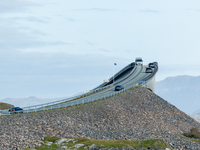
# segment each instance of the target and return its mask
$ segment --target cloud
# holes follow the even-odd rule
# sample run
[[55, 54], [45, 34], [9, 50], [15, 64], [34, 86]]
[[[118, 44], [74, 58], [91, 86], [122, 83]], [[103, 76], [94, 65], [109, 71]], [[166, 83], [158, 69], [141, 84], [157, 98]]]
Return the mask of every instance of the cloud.
[[[50, 38], [49, 33], [45, 33], [44, 31], [39, 28], [30, 28], [32, 27], [27, 24], [27, 22], [28, 21], [40, 23], [47, 23], [47, 18], [44, 20], [41, 19], [36, 17], [31, 16], [29, 17], [10, 17], [5, 19], [4, 17], [0, 17], [0, 29], [1, 27], [0, 34], [0, 49], [2, 53], [2, 51], [13, 50], [19, 50], [29, 48], [36, 48], [57, 45], [75, 45], [74, 43], [66, 42], [67, 41], [55, 40], [54, 38], [51, 40], [47, 40], [47, 39], [49, 36]], [[26, 23], [21, 23], [21, 21], [22, 19], [22, 22], [26, 22]]]
[[193, 11], [200, 12], [200, 9], [188, 9], [189, 11]]
[[67, 18], [68, 21], [75, 22], [76, 20], [72, 18]]
[[0, 55], [0, 59], [1, 61], [0, 66], [1, 68], [0, 89], [2, 89], [0, 99], [7, 97], [27, 97], [33, 95], [37, 97], [43, 97], [51, 98], [56, 97], [69, 96], [76, 93], [94, 88], [102, 83], [104, 79], [108, 76], [112, 76], [113, 71], [112, 69], [114, 60], [118, 60], [118, 65], [116, 69], [121, 69], [120, 66], [121, 64], [123, 68], [127, 64], [123, 62], [125, 60], [114, 57], [107, 57], [103, 55], [75, 55], [62, 53], [58, 54], [54, 54], [34, 53], [21, 53], [19, 52], [17, 53]]
[[148, 13], [160, 13], [160, 11], [156, 10], [146, 9], [144, 10], [139, 10], [139, 12]]
[[0, 13], [7, 13], [18, 12], [22, 12], [27, 10], [27, 7], [32, 6], [40, 6], [36, 3], [34, 3], [28, 0], [1, 0], [0, 3]]
[[95, 43], [88, 41], [86, 41], [86, 45], [87, 44], [91, 46], [96, 45]]
[[101, 48], [98, 50], [105, 52], [111, 52], [109, 50], [102, 48]]
[[11, 18], [7, 17], [6, 20], [7, 21], [3, 20], [6, 19], [2, 17], [0, 18], [3, 22], [7, 22], [14, 23], [12, 22], [18, 23], [20, 21], [37, 22], [38, 23], [49, 23], [48, 19], [50, 18], [45, 18], [41, 19], [37, 17], [31, 16], [27, 17], [9, 17]]
[[110, 11], [119, 11], [117, 9], [113, 9], [99, 8], [90, 8], [86, 9], [76, 9], [76, 11], [103, 11], [101, 12]]
[[71, 22], [76, 22], [77, 20], [75, 18], [69, 17], [65, 15], [61, 14], [57, 14], [56, 16], [61, 17], [65, 20], [67, 20]]
[[24, 28], [17, 29], [19, 28], [5, 27], [1, 27], [0, 34], [0, 50], [16, 50], [29, 48], [38, 47], [42, 47], [56, 45], [74, 45], [73, 43], [69, 43], [61, 41], [48, 41], [43, 38], [44, 33], [36, 30], [21, 30]]
[[[23, 19], [27, 21], [34, 22], [43, 23], [47, 23], [48, 21], [43, 20], [45, 19], [36, 18], [38, 17], [28, 16], [30, 17], [20, 18]], [[19, 18], [18, 17], [18, 19], [19, 19]]]

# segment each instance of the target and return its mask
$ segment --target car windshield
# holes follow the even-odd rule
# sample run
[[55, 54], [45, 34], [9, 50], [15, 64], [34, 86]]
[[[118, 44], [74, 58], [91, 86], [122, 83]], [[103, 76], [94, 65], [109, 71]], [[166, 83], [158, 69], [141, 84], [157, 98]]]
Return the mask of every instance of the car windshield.
[[143, 62], [141, 61], [143, 60], [140, 59], [136, 60], [136, 62]]
[[147, 68], [147, 70], [151, 70], [151, 68]]

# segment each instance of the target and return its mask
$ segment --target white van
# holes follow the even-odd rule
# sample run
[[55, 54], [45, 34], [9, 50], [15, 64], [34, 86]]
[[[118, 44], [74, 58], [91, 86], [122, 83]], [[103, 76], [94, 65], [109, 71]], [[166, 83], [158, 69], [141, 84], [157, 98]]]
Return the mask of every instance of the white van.
[[135, 60], [135, 63], [138, 65], [143, 65], [143, 61], [141, 57], [137, 57]]

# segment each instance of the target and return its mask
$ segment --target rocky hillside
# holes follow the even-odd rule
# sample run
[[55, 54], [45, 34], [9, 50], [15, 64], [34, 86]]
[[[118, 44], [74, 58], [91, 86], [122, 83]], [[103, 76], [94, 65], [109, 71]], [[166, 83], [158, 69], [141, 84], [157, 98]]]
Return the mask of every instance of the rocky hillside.
[[8, 109], [12, 107], [14, 107], [14, 105], [9, 104], [0, 102], [0, 110], [7, 109]]
[[2, 150], [14, 147], [20, 149], [28, 147], [34, 147], [39, 146], [43, 143], [42, 139], [47, 136], [64, 137], [85, 137], [99, 139], [119, 139], [142, 140], [159, 138], [169, 143], [172, 148], [179, 149], [183, 148], [194, 149], [200, 149], [200, 144], [192, 142], [188, 140], [180, 138], [177, 134], [182, 134], [183, 132], [187, 132], [193, 127], [200, 129], [200, 124], [180, 110], [158, 96], [146, 89], [141, 88], [104, 100], [88, 104], [71, 107], [64, 109], [38, 113], [28, 114], [22, 114], [14, 116], [6, 116], [0, 117], [0, 141]]

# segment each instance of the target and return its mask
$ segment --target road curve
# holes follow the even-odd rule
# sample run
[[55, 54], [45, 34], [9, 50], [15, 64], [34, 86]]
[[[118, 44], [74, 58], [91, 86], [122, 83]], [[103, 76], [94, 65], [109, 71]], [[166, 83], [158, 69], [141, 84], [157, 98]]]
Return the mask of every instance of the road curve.
[[[42, 111], [54, 109], [71, 106], [94, 101], [117, 94], [119, 92], [114, 90], [116, 85], [123, 85], [125, 90], [136, 86], [139, 85], [140, 81], [144, 81], [146, 82], [155, 76], [158, 70], [158, 66], [157, 62], [154, 62], [155, 66], [152, 73], [145, 73], [147, 65], [137, 65], [133, 62], [128, 65], [114, 75], [114, 84], [113, 81], [113, 77], [110, 79], [108, 83], [104, 83], [85, 94], [78, 95], [78, 96], [66, 99], [63, 99], [63, 100], [45, 104], [32, 106], [28, 107], [24, 107], [22, 112], [20, 113], [26, 113]], [[7, 111], [2, 111], [1, 113], [0, 111], [0, 116], [5, 115], [9, 115], [11, 114]]]

